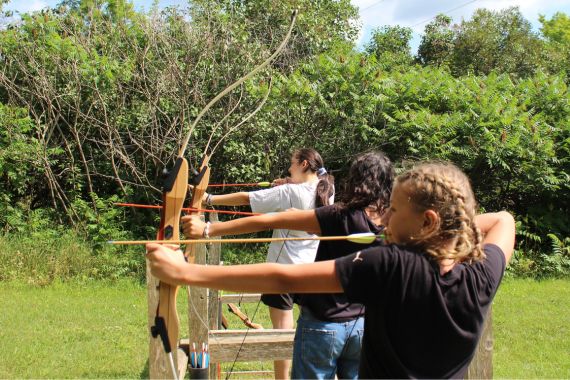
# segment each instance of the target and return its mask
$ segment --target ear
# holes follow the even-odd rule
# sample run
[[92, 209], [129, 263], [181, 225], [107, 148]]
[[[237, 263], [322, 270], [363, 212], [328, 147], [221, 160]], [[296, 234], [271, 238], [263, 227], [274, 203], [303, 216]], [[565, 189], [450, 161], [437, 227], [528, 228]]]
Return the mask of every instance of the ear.
[[429, 209], [423, 212], [423, 219], [422, 232], [426, 235], [430, 235], [435, 232], [436, 232], [439, 227], [440, 223], [440, 218], [438, 214], [433, 210]]

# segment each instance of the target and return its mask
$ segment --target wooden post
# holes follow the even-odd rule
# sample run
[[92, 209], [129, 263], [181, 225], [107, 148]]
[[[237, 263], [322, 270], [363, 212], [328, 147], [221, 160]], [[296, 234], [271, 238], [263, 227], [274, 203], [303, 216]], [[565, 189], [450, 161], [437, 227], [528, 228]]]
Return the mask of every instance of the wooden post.
[[[147, 260], [147, 268], [146, 272], [147, 284], [148, 306], [149, 348], [149, 362], [148, 366], [149, 370], [149, 376], [151, 379], [166, 378], [172, 378], [172, 371], [169, 360], [166, 354], [160, 337], [153, 338], [150, 333], [150, 327], [155, 325], [155, 318], [159, 301], [159, 280], [155, 277], [151, 275], [148, 262]], [[174, 352], [176, 352], [176, 347], [173, 347]]]
[[[238, 361], [247, 361], [282, 360], [291, 358], [293, 347], [294, 329], [286, 330], [221, 330], [221, 317], [220, 308], [222, 303], [235, 302], [238, 298], [244, 302], [255, 302], [259, 300], [261, 294], [235, 295], [220, 296], [218, 291], [194, 287], [188, 287], [188, 298], [189, 338], [180, 340], [180, 346], [191, 348], [193, 342], [199, 345], [203, 342], [209, 345], [211, 357], [209, 375], [212, 380], [218, 377], [217, 363], [232, 361], [239, 355]], [[221, 257], [221, 243], [210, 243], [197, 245], [195, 255], [188, 261], [198, 264], [219, 265]], [[213, 212], [210, 216], [210, 222], [214, 223], [218, 222], [218, 216]]]
[[494, 340], [493, 340], [492, 317], [492, 305], [489, 309], [485, 322], [482, 334], [473, 359], [468, 369], [465, 379], [491, 379], [493, 376], [493, 365], [492, 361], [493, 353], [493, 346]]
[[[196, 343], [196, 348], [201, 350], [202, 343], [208, 344], [209, 323], [208, 318], [209, 314], [208, 309], [208, 289], [206, 288], [188, 286], [188, 312], [189, 334], [189, 347], [192, 348], [192, 343]], [[202, 265], [206, 264], [206, 248], [205, 244], [195, 244], [195, 251], [193, 257], [188, 257], [188, 262]]]
[[[209, 306], [208, 307], [208, 324], [210, 330], [216, 330], [221, 329], [221, 304], [219, 298], [219, 292], [216, 290], [210, 289], [208, 299]], [[214, 243], [209, 246], [207, 261], [208, 265], [219, 265], [221, 258], [221, 243]], [[218, 365], [210, 365], [209, 373], [210, 379], [218, 379]], [[210, 213], [209, 220], [212, 223], [218, 223], [219, 221], [217, 213]]]

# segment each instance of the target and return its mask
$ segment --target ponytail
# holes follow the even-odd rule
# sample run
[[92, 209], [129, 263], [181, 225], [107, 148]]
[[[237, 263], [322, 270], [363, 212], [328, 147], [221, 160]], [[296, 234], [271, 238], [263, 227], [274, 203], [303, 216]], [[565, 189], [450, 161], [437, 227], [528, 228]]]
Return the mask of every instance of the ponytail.
[[320, 175], [318, 174], [319, 181], [317, 185], [316, 192], [315, 207], [319, 207], [326, 206], [330, 204], [330, 199], [334, 194], [334, 177], [326, 172], [323, 167], [324, 174]]
[[295, 151], [292, 156], [299, 162], [306, 161], [308, 164], [307, 170], [317, 174], [319, 181], [316, 190], [315, 207], [322, 207], [330, 204], [329, 200], [334, 194], [334, 177], [328, 173], [324, 167], [324, 163], [322, 158], [316, 150], [309, 148], [302, 148]]

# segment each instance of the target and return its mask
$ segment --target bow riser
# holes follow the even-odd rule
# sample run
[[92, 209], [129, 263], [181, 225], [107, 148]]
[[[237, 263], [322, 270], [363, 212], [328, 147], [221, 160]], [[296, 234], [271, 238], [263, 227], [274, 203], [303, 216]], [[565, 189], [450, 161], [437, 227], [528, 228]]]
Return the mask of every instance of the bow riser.
[[[158, 359], [153, 363], [149, 363], [150, 378], [164, 378], [166, 374], [172, 375], [173, 370], [177, 372], [176, 365], [176, 355], [171, 354], [173, 349], [176, 354], [178, 345], [179, 328], [180, 324], [176, 307], [176, 298], [179, 287], [160, 282], [156, 278], [149, 276], [148, 280], [153, 286], [149, 286], [149, 299], [155, 302], [149, 302], [149, 319], [152, 315], [151, 326], [151, 334], [153, 338], [150, 345], [151, 357]], [[160, 226], [156, 238], [175, 241], [180, 238], [180, 217], [187, 192], [188, 176], [188, 164], [185, 158], [178, 157], [174, 166], [164, 183], [163, 194], [163, 207], [161, 211], [161, 217]], [[166, 367], [166, 363], [171, 363], [171, 368]], [[166, 353], [168, 358], [163, 357]]]
[[[197, 209], [201, 209], [202, 204], [202, 200], [208, 186], [210, 174], [209, 161], [209, 156], [205, 155], [203, 159], [200, 169], [199, 174], [196, 178], [194, 183], [194, 187], [192, 197], [190, 203], [190, 208]], [[196, 249], [196, 244], [190, 244], [186, 246], [184, 254], [186, 258], [189, 263], [195, 263]], [[199, 215], [199, 211], [198, 213], [193, 213]]]

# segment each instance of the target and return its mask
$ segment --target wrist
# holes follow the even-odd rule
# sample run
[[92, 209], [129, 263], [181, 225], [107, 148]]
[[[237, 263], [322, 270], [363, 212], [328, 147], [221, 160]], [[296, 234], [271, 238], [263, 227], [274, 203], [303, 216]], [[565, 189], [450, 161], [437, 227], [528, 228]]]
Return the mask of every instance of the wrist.
[[210, 228], [211, 222], [206, 222], [202, 235], [205, 238], [210, 238]]
[[206, 203], [207, 206], [211, 206], [213, 205], [212, 202], [212, 198], [213, 198], [212, 194], [207, 194], [205, 203]]

